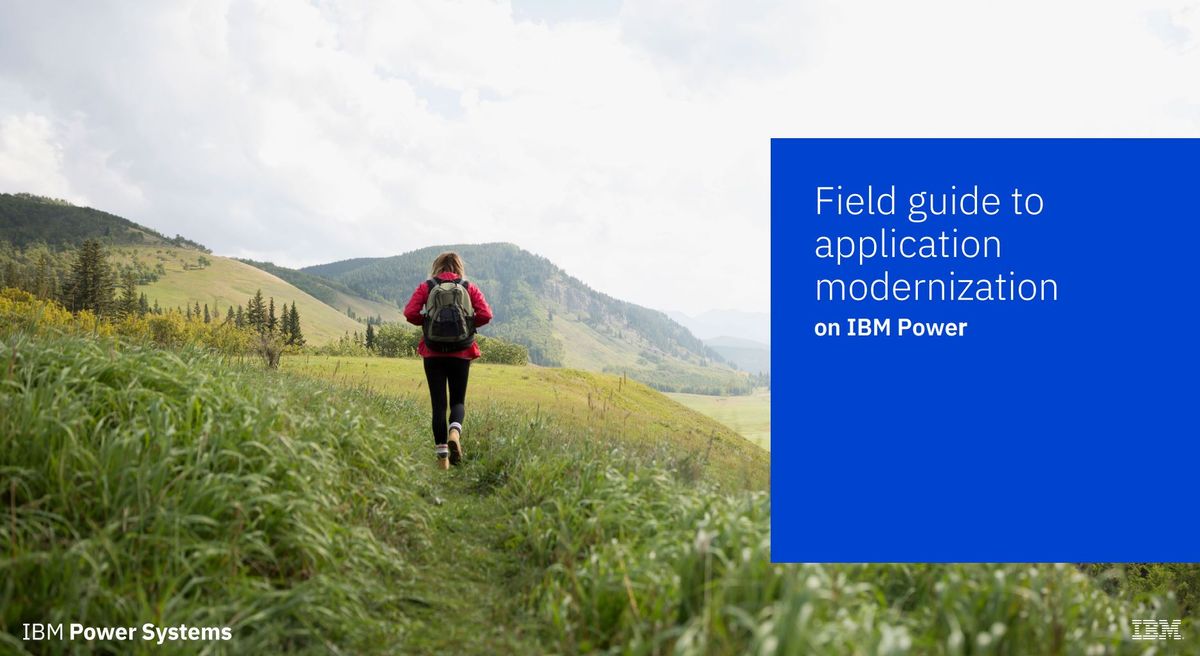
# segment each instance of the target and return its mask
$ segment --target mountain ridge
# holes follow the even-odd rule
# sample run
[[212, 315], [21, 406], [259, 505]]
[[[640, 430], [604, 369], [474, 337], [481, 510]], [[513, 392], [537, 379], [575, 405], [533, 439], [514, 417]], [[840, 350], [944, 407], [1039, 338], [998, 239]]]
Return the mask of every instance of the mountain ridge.
[[451, 249], [461, 254], [466, 262], [466, 279], [477, 281], [494, 305], [495, 315], [489, 333], [527, 347], [532, 361], [545, 366], [565, 366], [627, 375], [665, 391], [691, 391], [703, 393], [748, 393], [753, 387], [748, 378], [728, 365], [724, 358], [664, 312], [611, 297], [594, 289], [549, 260], [507, 241], [476, 244], [453, 244], [430, 246], [388, 257], [355, 258], [305, 267], [299, 270], [344, 285], [362, 297], [403, 305], [417, 285], [428, 277], [429, 264], [438, 253]]
[[180, 236], [170, 238], [155, 230], [126, 218], [90, 207], [78, 206], [64, 200], [25, 193], [0, 193], [0, 224], [3, 228], [3, 239], [19, 249], [39, 242], [54, 247], [77, 245], [86, 239], [96, 239], [107, 245], [158, 245], [182, 247], [207, 253], [212, 251], [198, 243]]

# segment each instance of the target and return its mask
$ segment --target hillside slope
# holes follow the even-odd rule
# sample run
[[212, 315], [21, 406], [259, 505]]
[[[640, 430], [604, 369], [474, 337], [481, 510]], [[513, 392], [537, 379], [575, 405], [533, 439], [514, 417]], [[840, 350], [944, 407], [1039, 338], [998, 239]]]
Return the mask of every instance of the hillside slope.
[[[124, 263], [139, 262], [145, 267], [155, 268], [161, 264], [163, 273], [155, 281], [140, 287], [152, 304], [156, 301], [164, 308], [190, 306], [196, 303], [207, 304], [216, 315], [223, 319], [229, 307], [245, 306], [248, 299], [261, 289], [264, 297], [273, 297], [278, 311], [284, 303], [296, 302], [306, 340], [312, 344], [320, 344], [342, 336], [347, 332], [364, 331], [363, 325], [276, 276], [234, 259], [211, 255], [205, 255], [193, 250], [164, 246], [128, 246], [111, 249], [111, 257], [114, 262]], [[208, 264], [201, 264], [201, 255]]]
[[91, 208], [76, 206], [61, 200], [26, 194], [12, 194], [0, 193], [0, 239], [20, 248], [35, 243], [43, 243], [52, 247], [75, 246], [87, 239], [96, 239], [108, 245], [165, 245], [191, 248], [207, 252], [202, 245], [179, 236], [169, 238], [151, 229], [124, 218]]
[[276, 265], [272, 263], [239, 258], [240, 261], [277, 276], [325, 303], [331, 307], [342, 312], [352, 311], [355, 317], [366, 319], [373, 317], [384, 322], [405, 322], [401, 307], [395, 303], [385, 302], [363, 298], [341, 283], [316, 275]]
[[363, 258], [307, 267], [302, 270], [341, 283], [362, 297], [400, 304], [406, 302], [416, 284], [428, 277], [429, 262], [442, 250], [457, 250], [467, 262], [467, 278], [478, 282], [491, 300], [496, 314], [489, 333], [526, 346], [534, 363], [551, 366], [568, 366], [626, 374], [664, 391], [689, 391], [705, 393], [747, 393], [752, 389], [746, 376], [725, 364], [719, 355], [664, 313], [619, 300], [595, 291], [546, 259], [507, 243], [438, 245], [387, 258]]
[[718, 396], [672, 393], [668, 394], [669, 398], [728, 427], [765, 450], [770, 450], [770, 391], [763, 389], [749, 395], [733, 396]]

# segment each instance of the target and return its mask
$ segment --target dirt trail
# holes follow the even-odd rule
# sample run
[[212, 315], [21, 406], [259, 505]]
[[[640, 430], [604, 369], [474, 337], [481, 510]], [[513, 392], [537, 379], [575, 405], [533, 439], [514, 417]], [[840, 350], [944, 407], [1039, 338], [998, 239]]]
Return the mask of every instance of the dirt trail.
[[[537, 641], [536, 624], [522, 606], [518, 584], [518, 579], [529, 575], [518, 559], [497, 544], [509, 518], [497, 499], [489, 494], [478, 494], [468, 489], [461, 470], [435, 471], [431, 458], [429, 472], [435, 508], [430, 526], [431, 548], [425, 551], [426, 562], [421, 562], [410, 612], [414, 624], [401, 649], [402, 653], [481, 654], [536, 654], [547, 652]], [[462, 467], [470, 467], [469, 453]]]

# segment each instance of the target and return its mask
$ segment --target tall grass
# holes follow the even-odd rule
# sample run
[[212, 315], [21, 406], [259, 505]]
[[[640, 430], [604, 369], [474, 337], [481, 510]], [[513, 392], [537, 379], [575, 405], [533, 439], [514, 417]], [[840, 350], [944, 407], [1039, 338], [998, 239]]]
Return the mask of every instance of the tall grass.
[[[488, 481], [504, 472], [502, 493], [515, 510], [505, 543], [541, 573], [526, 586], [526, 601], [543, 622], [547, 643], [563, 653], [680, 654], [1145, 654], [1146, 644], [1130, 640], [1132, 618], [1182, 618], [1172, 594], [1145, 595], [1129, 600], [1108, 594], [1079, 568], [1071, 565], [986, 564], [804, 565], [771, 564], [769, 550], [769, 497], [763, 492], [724, 491], [704, 483], [690, 483], [669, 466], [670, 461], [544, 430], [532, 421], [520, 440], [503, 437], [486, 443], [471, 473]], [[1197, 653], [1196, 643], [1171, 641], [1153, 645], [1154, 653]]]
[[[387, 436], [392, 429], [317, 384], [268, 377], [193, 351], [175, 353], [78, 338], [29, 338], [19, 335], [0, 338], [0, 441], [5, 519], [0, 525], [0, 628], [9, 646], [19, 648], [19, 627], [26, 622], [77, 622], [98, 626], [175, 625], [233, 627], [235, 643], [211, 643], [208, 648], [240, 653], [269, 653], [281, 650], [319, 653], [381, 651], [405, 630], [395, 584], [412, 577], [404, 547], [422, 539], [428, 515], [411, 481], [414, 464]], [[40, 643], [47, 651], [142, 648], [140, 644], [95, 645]]]

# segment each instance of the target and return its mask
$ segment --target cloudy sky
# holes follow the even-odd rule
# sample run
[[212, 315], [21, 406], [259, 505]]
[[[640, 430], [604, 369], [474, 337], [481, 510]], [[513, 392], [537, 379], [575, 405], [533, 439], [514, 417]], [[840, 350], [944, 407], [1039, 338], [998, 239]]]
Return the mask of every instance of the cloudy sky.
[[[769, 138], [775, 136], [1192, 136], [1200, 134], [1200, 3], [1164, 1], [893, 2], [652, 0], [391, 1], [185, 0], [170, 2], [68, 2], [0, 0], [0, 191], [29, 191], [113, 211], [169, 234], [182, 233], [225, 255], [253, 257], [297, 266], [353, 257], [390, 255], [437, 243], [509, 241], [546, 256], [600, 291], [654, 307], [692, 312], [766, 307], [767, 285], [746, 285], [747, 276], [769, 271]], [[664, 286], [646, 286], [648, 274]]]

